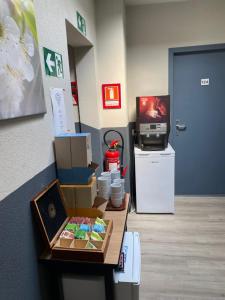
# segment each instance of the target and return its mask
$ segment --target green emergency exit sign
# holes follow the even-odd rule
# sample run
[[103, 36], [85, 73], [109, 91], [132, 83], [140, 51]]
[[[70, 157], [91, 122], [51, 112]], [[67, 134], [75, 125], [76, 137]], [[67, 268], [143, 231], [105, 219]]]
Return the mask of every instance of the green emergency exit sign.
[[58, 53], [44, 47], [43, 48], [44, 55], [44, 59], [45, 69], [46, 75], [52, 76], [60, 78], [63, 78], [63, 64], [62, 55]]
[[86, 37], [86, 22], [83, 16], [77, 11], [77, 27], [81, 33], [83, 33]]

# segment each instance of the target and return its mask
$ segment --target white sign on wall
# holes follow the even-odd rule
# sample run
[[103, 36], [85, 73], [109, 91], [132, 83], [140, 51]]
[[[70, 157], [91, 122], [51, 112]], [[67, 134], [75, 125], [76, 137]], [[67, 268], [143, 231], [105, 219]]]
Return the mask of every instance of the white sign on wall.
[[67, 123], [65, 109], [64, 96], [63, 89], [61, 88], [54, 88], [50, 89], [52, 104], [53, 111], [53, 115], [55, 131], [55, 135], [57, 135], [68, 132], [67, 131]]
[[209, 78], [204, 78], [206, 79], [201, 79], [201, 86], [205, 86], [209, 85]]

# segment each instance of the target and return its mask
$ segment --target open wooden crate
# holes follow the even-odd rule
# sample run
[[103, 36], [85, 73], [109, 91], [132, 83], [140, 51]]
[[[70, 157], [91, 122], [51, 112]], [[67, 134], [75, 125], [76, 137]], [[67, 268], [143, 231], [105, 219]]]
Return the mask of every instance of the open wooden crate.
[[[91, 242], [97, 249], [86, 249], [87, 244], [90, 239], [91, 231], [87, 233], [87, 239], [83, 240], [62, 238], [60, 236], [62, 232], [71, 219], [67, 214], [63, 204], [64, 201], [62, 192], [61, 192], [58, 180], [54, 180], [51, 184], [32, 200], [32, 205], [44, 239], [51, 252], [53, 257], [63, 260], [77, 260], [99, 262], [103, 262], [106, 254], [112, 230], [112, 220], [104, 220], [105, 224], [105, 232], [100, 234], [102, 238], [102, 241], [95, 241], [91, 240]], [[80, 209], [76, 210], [76, 214], [74, 216], [86, 217], [90, 218], [90, 223], [94, 225], [96, 217], [102, 217], [102, 212], [97, 209], [88, 208], [86, 209]]]

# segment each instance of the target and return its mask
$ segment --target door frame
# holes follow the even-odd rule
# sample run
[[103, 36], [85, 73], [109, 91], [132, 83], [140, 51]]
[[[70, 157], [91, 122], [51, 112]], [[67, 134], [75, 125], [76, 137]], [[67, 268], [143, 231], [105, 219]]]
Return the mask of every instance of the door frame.
[[171, 114], [171, 120], [170, 129], [171, 127], [170, 141], [173, 146], [174, 143], [174, 138], [176, 133], [175, 130], [174, 125], [173, 127], [174, 122], [173, 117], [174, 119], [174, 102], [173, 98], [174, 92], [174, 80], [173, 82], [174, 74], [174, 57], [177, 55], [182, 54], [204, 52], [209, 52], [221, 50], [221, 51], [225, 50], [225, 43], [221, 43], [223, 44], [211, 44], [207, 45], [191, 46], [178, 47], [174, 48], [169, 48], [168, 51], [169, 58], [168, 59], [169, 61], [168, 66], [169, 64], [168, 75], [168, 83], [171, 109], [170, 108]]

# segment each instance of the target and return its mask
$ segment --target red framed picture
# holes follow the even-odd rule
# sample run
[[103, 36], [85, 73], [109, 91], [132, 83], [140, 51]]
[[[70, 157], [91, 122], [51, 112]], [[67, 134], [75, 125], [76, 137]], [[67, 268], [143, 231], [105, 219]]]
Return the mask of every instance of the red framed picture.
[[121, 88], [119, 83], [115, 83], [117, 84], [102, 84], [102, 90], [103, 108], [106, 109], [120, 109], [121, 107]]

